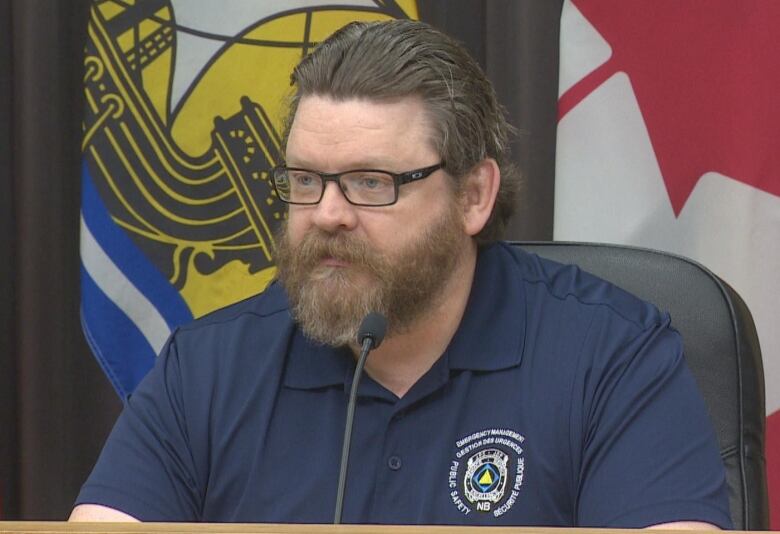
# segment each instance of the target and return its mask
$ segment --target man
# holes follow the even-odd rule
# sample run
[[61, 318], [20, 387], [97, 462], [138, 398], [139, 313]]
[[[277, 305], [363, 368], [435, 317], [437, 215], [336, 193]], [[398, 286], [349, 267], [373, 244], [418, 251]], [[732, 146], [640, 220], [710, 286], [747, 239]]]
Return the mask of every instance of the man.
[[680, 338], [656, 308], [578, 270], [545, 261], [496, 242], [510, 214], [516, 179], [507, 161], [507, 124], [491, 87], [474, 61], [452, 40], [417, 21], [348, 25], [325, 41], [294, 70], [295, 94], [285, 135], [285, 163], [272, 173], [278, 196], [290, 204], [288, 221], [278, 240], [279, 281], [261, 295], [215, 313], [173, 333], [156, 366], [129, 401], [77, 503], [70, 519], [329, 523], [333, 514], [347, 398], [358, 348], [354, 339], [359, 322], [370, 311], [379, 311], [389, 320], [386, 339], [369, 357], [359, 391], [343, 518], [344, 522], [493, 525], [730, 527], [723, 469], [701, 399], [682, 359]]

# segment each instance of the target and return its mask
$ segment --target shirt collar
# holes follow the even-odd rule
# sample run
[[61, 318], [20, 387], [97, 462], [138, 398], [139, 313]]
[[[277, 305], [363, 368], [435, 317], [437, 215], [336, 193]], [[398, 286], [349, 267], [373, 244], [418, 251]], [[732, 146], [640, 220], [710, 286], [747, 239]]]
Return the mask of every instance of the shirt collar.
[[[526, 308], [523, 281], [514, 265], [517, 259], [504, 244], [495, 244], [480, 249], [470, 296], [462, 321], [447, 350], [447, 358], [451, 369], [482, 371], [494, 371], [520, 365], [525, 334], [525, 318]], [[285, 377], [285, 385], [297, 389], [312, 389], [344, 384], [351, 380], [351, 374], [354, 369], [354, 358], [348, 349], [336, 349], [310, 342], [297, 327], [290, 342], [288, 362]]]
[[344, 385], [354, 369], [354, 359], [351, 352], [346, 348], [339, 349], [315, 343], [305, 337], [300, 328], [296, 326], [290, 342], [285, 378], [285, 385], [297, 389], [315, 389], [340, 384]]
[[458, 369], [478, 371], [494, 371], [520, 365], [525, 337], [526, 311], [524, 284], [515, 263], [519, 260], [504, 243], [497, 243], [480, 249], [470, 295], [463, 319], [448, 349], [451, 369]]

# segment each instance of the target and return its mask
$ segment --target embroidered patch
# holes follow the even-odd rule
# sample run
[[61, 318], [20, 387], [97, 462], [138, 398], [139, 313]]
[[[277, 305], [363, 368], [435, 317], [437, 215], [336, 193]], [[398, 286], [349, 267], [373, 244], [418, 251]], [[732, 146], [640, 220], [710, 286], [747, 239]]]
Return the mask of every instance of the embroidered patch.
[[468, 515], [473, 512], [489, 513], [497, 518], [505, 514], [515, 503], [519, 495], [523, 482], [525, 465], [522, 445], [526, 439], [520, 434], [509, 429], [486, 429], [467, 436], [455, 442], [458, 450], [450, 465], [448, 480], [448, 485], [452, 502], [461, 513]]

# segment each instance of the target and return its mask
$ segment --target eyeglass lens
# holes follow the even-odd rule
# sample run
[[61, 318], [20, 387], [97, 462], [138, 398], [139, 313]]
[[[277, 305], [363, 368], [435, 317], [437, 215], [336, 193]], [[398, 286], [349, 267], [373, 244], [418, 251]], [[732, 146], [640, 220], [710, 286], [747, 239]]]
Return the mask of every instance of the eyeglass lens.
[[[393, 175], [376, 171], [355, 171], [340, 175], [339, 180], [340, 188], [348, 200], [354, 204], [371, 205], [391, 204], [395, 202], [396, 190]], [[274, 177], [279, 194], [283, 201], [294, 203], [313, 204], [319, 202], [322, 196], [325, 182], [321, 176], [311, 171], [285, 169], [281, 172], [277, 172]]]

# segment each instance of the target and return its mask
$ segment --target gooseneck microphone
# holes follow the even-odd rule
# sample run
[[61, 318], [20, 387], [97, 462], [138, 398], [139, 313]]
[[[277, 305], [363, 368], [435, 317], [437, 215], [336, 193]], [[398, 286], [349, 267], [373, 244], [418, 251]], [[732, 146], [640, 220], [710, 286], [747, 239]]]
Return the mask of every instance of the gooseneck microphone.
[[372, 312], [364, 317], [358, 329], [357, 340], [362, 349], [354, 373], [348, 404], [346, 417], [339, 476], [334, 517], [334, 524], [340, 524], [343, 507], [343, 501], [349, 457], [357, 389], [368, 354], [371, 350], [379, 347], [384, 338], [387, 326], [387, 321], [384, 316], [376, 312]]

